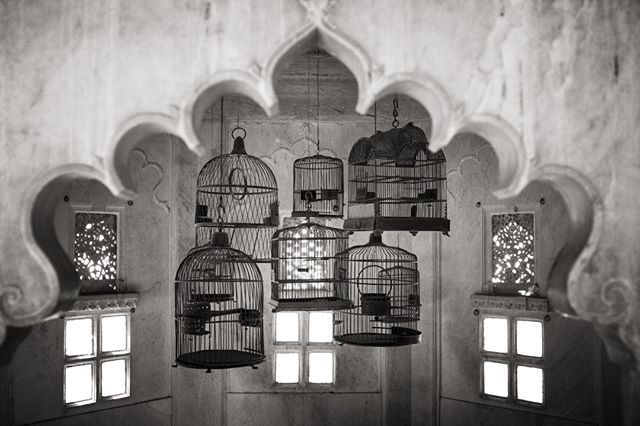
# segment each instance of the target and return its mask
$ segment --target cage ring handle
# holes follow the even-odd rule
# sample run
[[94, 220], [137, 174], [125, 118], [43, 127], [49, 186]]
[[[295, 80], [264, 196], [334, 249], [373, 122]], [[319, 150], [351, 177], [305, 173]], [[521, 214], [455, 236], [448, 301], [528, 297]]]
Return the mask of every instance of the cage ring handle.
[[[233, 168], [229, 174], [228, 179], [229, 191], [232, 198], [239, 201], [244, 199], [248, 192], [248, 188], [247, 177], [242, 168], [235, 167], [237, 168]], [[241, 174], [243, 182], [242, 183], [242, 191], [236, 193], [233, 189], [234, 185], [233, 182], [233, 178], [237, 173]]]
[[[358, 292], [361, 297], [363, 293], [360, 291], [360, 286], [361, 276], [364, 271], [370, 268], [375, 268], [379, 269], [384, 272], [388, 276], [389, 280], [390, 283], [392, 282], [392, 278], [388, 271], [388, 269], [386, 269], [378, 265], [368, 265], [359, 272], [357, 277], [356, 280], [356, 287]], [[391, 283], [388, 291], [385, 295], [390, 296], [393, 289], [393, 285]]]
[[246, 130], [243, 128], [239, 126], [232, 129], [231, 134], [233, 139], [235, 139], [236, 138], [235, 133], [237, 131], [242, 131], [243, 133], [242, 139], [245, 139], [247, 134]]

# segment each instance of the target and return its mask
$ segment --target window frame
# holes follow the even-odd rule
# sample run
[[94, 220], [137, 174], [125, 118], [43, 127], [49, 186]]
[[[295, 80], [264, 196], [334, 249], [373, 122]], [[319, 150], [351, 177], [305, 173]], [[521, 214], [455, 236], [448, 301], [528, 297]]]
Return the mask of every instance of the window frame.
[[[546, 404], [547, 389], [546, 376], [546, 367], [545, 322], [549, 320], [548, 309], [548, 302], [546, 298], [533, 298], [525, 296], [508, 296], [474, 295], [471, 300], [474, 307], [474, 315], [478, 316], [478, 323], [479, 337], [478, 341], [479, 373], [479, 394], [482, 399], [496, 401], [533, 408], [544, 408]], [[542, 357], [537, 357], [517, 354], [517, 320], [536, 321], [542, 324], [541, 340], [542, 344]], [[517, 366], [533, 367], [542, 369], [542, 403], [533, 402], [519, 399], [517, 395]], [[507, 353], [484, 351], [484, 318], [507, 318], [508, 324], [508, 332]], [[484, 361], [506, 363], [508, 367], [508, 397], [503, 397], [484, 393]]]
[[[272, 330], [273, 354], [272, 379], [272, 386], [276, 391], [305, 392], [331, 392], [335, 389], [336, 383], [337, 370], [336, 365], [337, 361], [336, 350], [336, 345], [333, 340], [330, 342], [309, 342], [310, 313], [319, 312], [329, 312], [333, 316], [333, 311], [286, 311], [274, 312], [274, 318]], [[310, 367], [309, 354], [313, 352], [330, 352], [333, 356], [333, 360], [332, 383], [313, 383], [309, 381], [309, 371]], [[297, 383], [280, 383], [276, 381], [276, 358], [278, 352], [294, 352], [298, 353], [299, 359], [299, 379]], [[276, 340], [277, 320], [278, 313], [296, 312], [298, 314], [299, 338], [299, 342], [280, 342]]]
[[[127, 398], [131, 396], [131, 357], [132, 353], [131, 342], [131, 335], [132, 329], [131, 314], [135, 309], [135, 299], [130, 294], [126, 294], [124, 298], [111, 297], [111, 299], [103, 297], [92, 298], [87, 296], [81, 297], [72, 310], [62, 317], [63, 321], [63, 368], [63, 378], [62, 382], [63, 392], [62, 404], [66, 409], [91, 405], [98, 405], [103, 402]], [[94, 349], [94, 354], [90, 356], [84, 355], [70, 356], [66, 355], [66, 322], [81, 318], [92, 318], [93, 322], [92, 333]], [[68, 366], [88, 364], [93, 364], [92, 389], [93, 395], [92, 400], [88, 400], [66, 403], [66, 375], [65, 371]], [[127, 349], [123, 351], [116, 351], [102, 352], [102, 317], [121, 316], [126, 316]], [[107, 361], [117, 360], [125, 358], [126, 380], [126, 393], [108, 396], [102, 396], [102, 362]], [[97, 304], [98, 309], [94, 309]]]

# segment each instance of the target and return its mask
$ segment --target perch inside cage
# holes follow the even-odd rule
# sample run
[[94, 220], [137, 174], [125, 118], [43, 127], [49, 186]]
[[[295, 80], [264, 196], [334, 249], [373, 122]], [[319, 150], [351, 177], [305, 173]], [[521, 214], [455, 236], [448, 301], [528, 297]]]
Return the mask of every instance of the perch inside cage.
[[292, 217], [343, 217], [343, 199], [344, 195], [343, 180], [343, 162], [339, 159], [318, 154], [312, 156], [299, 159], [294, 162], [294, 175], [293, 208]]
[[447, 215], [446, 160], [442, 150], [432, 154], [428, 149], [428, 140], [423, 130], [409, 122], [405, 127], [392, 129], [359, 139], [350, 152], [348, 163], [349, 198], [348, 207], [348, 217], [344, 225], [345, 229], [354, 230], [395, 230], [416, 232], [421, 231], [440, 231], [446, 233], [450, 230]]
[[284, 228], [275, 233], [272, 240], [273, 273], [272, 288], [272, 300], [276, 311], [289, 310], [333, 310], [350, 308], [352, 304], [348, 297], [345, 282], [335, 275], [335, 256], [348, 248], [348, 234], [344, 231], [307, 220], [295, 226]]
[[339, 343], [366, 346], [401, 346], [420, 342], [421, 333], [417, 329], [420, 311], [419, 288], [419, 276], [417, 268], [417, 257], [403, 249], [388, 246], [383, 243], [380, 233], [373, 233], [368, 244], [353, 247], [342, 253], [338, 254], [336, 263], [337, 273], [346, 280], [350, 297], [354, 302], [354, 308], [335, 313], [334, 338]]
[[[217, 156], [208, 162], [201, 170], [197, 180], [196, 197], [196, 246], [206, 244], [218, 227], [223, 227], [229, 233], [232, 247], [242, 251], [258, 262], [266, 262], [270, 261], [269, 250], [269, 240], [279, 223], [278, 190], [274, 174], [264, 162], [258, 158], [247, 154], [244, 144], [245, 131], [241, 128], [237, 128], [232, 131], [232, 136], [237, 132], [244, 133], [235, 137], [232, 153]], [[221, 216], [222, 222], [215, 219]]]
[[191, 250], [178, 269], [175, 282], [176, 356], [176, 364], [192, 368], [216, 369], [252, 366], [265, 360], [263, 336], [263, 288], [262, 277], [256, 264], [245, 254], [230, 247], [228, 234], [217, 231], [208, 245]]

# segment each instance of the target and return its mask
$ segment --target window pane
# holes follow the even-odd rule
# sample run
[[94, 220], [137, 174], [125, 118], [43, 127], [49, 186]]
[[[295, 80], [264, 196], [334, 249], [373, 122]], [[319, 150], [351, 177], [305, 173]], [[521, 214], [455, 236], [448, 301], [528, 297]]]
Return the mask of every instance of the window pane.
[[485, 361], [483, 362], [484, 382], [484, 394], [491, 395], [508, 398], [508, 364]]
[[95, 400], [94, 389], [94, 368], [93, 363], [88, 363], [86, 364], [65, 366], [64, 377], [65, 403], [68, 404], [84, 402], [92, 402]]
[[502, 353], [508, 353], [508, 320], [505, 318], [494, 318], [488, 317], [483, 319], [483, 349], [486, 351]]
[[127, 343], [128, 339], [127, 326], [127, 315], [119, 315], [115, 316], [101, 316], [101, 351], [103, 352], [128, 351]]
[[277, 383], [299, 383], [299, 354], [296, 352], [276, 352], [275, 356], [276, 380]]
[[65, 355], [68, 356], [94, 355], [93, 318], [65, 318]]
[[275, 314], [276, 330], [276, 342], [299, 342], [299, 316], [297, 312], [280, 312]]
[[128, 396], [128, 374], [127, 363], [125, 359], [115, 359], [117, 360], [104, 361], [101, 365], [101, 394], [103, 397], [124, 396]]
[[309, 383], [328, 384], [333, 383], [334, 361], [334, 356], [333, 352], [309, 352]]
[[517, 355], [522, 355], [536, 357], [542, 357], [543, 353], [543, 349], [542, 322], [537, 321], [517, 320], [516, 323], [516, 336], [517, 334], [516, 343]]
[[517, 366], [517, 398], [520, 400], [538, 403], [543, 403], [543, 372], [541, 368], [521, 366]]
[[309, 342], [318, 343], [333, 342], [333, 312], [311, 312], [309, 315]]

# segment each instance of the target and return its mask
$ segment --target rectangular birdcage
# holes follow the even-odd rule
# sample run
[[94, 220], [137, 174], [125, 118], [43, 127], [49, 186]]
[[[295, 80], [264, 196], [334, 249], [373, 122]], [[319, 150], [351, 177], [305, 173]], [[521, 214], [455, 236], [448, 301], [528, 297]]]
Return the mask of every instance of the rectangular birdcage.
[[413, 232], [424, 231], [440, 231], [446, 233], [450, 230], [447, 215], [446, 161], [443, 151], [433, 153], [428, 150], [427, 139], [423, 131], [410, 123], [403, 128], [378, 133], [368, 138], [361, 138], [352, 148], [349, 158], [349, 204], [348, 217], [344, 225], [345, 229], [354, 230], [404, 230]]
[[344, 200], [343, 163], [341, 159], [319, 155], [299, 159], [294, 162], [293, 191], [293, 206], [292, 217], [342, 217]]

